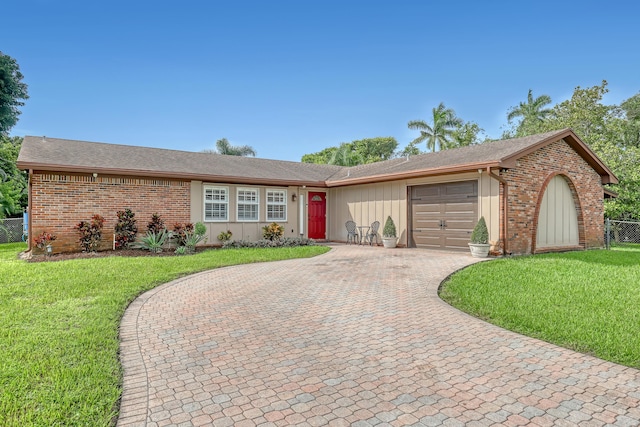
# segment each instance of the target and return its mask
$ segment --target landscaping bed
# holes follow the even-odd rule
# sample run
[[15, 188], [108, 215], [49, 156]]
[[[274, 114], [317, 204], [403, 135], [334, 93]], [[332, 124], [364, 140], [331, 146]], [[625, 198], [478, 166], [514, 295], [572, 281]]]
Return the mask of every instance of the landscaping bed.
[[[19, 256], [29, 262], [52, 262], [76, 259], [91, 259], [109, 257], [166, 257], [187, 256], [189, 255], [179, 255], [175, 254], [173, 249], [168, 249], [158, 253], [153, 253], [149, 251], [138, 249], [123, 249], [119, 250], [113, 250], [90, 252], [84, 252], [62, 253], [50, 255], [40, 254], [33, 254], [23, 253]], [[210, 246], [208, 247], [199, 247], [195, 248], [195, 253], [199, 253], [208, 250], [214, 250], [218, 248]]]

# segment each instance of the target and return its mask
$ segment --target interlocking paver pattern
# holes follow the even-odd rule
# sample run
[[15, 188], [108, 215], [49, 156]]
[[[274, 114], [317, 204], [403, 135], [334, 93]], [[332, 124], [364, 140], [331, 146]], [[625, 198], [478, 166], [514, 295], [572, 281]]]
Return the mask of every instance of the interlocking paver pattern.
[[640, 426], [640, 372], [506, 331], [453, 309], [437, 297], [437, 287], [447, 275], [477, 260], [463, 253], [335, 245], [330, 253], [315, 258], [229, 267], [189, 276], [159, 287], [137, 298], [127, 310], [121, 324], [121, 354], [124, 370], [123, 393], [118, 426], [208, 425], [221, 426], [454, 426], [527, 425]]

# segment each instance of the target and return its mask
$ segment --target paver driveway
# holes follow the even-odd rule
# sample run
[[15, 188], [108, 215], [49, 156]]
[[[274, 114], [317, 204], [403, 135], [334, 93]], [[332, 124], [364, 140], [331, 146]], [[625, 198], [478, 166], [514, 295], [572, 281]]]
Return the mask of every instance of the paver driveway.
[[367, 247], [337, 246], [329, 253], [316, 258], [230, 267], [190, 276], [162, 286], [142, 295], [128, 309], [122, 322], [121, 347], [125, 376], [119, 425], [174, 425], [333, 425], [337, 426], [398, 425], [639, 425], [640, 372], [505, 331], [459, 312], [438, 299], [437, 286], [448, 274], [475, 261], [469, 255], [408, 249], [388, 250]]

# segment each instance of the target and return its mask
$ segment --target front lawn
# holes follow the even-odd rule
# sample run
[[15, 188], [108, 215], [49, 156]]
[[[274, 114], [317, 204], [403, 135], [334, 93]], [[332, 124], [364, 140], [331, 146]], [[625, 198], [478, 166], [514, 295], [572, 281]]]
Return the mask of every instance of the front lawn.
[[640, 251], [617, 251], [593, 250], [588, 251], [509, 258], [476, 264], [455, 274], [443, 286], [440, 296], [452, 305], [468, 313], [510, 330], [604, 359], [635, 368], [640, 368]]
[[137, 295], [158, 285], [191, 273], [230, 265], [316, 256], [330, 249], [322, 246], [286, 248], [218, 250], [180, 257], [111, 257], [40, 263], [28, 263], [17, 259], [17, 254], [27, 246], [23, 244], [2, 244], [0, 248], [0, 426], [37, 426], [72, 425], [109, 426], [117, 414], [122, 374], [118, 356], [118, 325], [126, 307]]

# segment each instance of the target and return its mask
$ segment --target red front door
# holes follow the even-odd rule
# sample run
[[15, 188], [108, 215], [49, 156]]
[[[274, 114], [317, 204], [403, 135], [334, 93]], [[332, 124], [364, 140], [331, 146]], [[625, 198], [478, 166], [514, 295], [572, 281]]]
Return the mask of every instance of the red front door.
[[308, 237], [312, 239], [317, 239], [322, 240], [326, 239], [326, 194], [322, 192], [308, 192]]

